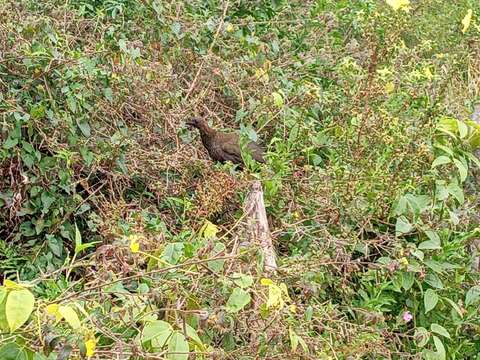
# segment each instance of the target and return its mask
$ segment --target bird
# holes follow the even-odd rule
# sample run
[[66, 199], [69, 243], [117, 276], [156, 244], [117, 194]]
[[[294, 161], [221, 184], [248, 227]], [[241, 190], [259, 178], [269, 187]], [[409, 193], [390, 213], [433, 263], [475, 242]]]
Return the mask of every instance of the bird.
[[[210, 127], [205, 119], [201, 118], [193, 118], [186, 122], [187, 125], [199, 130], [202, 142], [212, 160], [221, 162], [222, 163], [229, 161], [237, 165], [241, 168], [245, 165], [241, 154], [240, 145], [240, 139], [238, 134], [233, 132], [227, 133], [218, 131]], [[250, 142], [246, 145], [246, 149], [250, 154], [254, 160], [260, 163], [265, 163], [263, 148], [255, 142]]]

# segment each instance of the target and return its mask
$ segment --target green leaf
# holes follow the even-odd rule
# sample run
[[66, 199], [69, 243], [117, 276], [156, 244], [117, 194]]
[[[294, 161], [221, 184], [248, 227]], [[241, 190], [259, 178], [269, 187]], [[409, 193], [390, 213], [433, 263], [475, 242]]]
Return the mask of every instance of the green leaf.
[[410, 272], [403, 272], [402, 275], [402, 286], [405, 290], [409, 290], [413, 285], [415, 280], [414, 273]]
[[82, 121], [78, 121], [77, 124], [83, 135], [88, 138], [91, 134], [91, 129], [89, 124], [88, 121], [84, 120], [80, 120]]
[[18, 144], [18, 138], [15, 138], [9, 137], [4, 141], [3, 146], [3, 148], [7, 150], [8, 150], [14, 147]]
[[[225, 260], [221, 259], [222, 260], [217, 260], [209, 261], [207, 264], [208, 268], [213, 271], [217, 273], [223, 270]], [[218, 243], [215, 243], [212, 256], [214, 257], [218, 256], [223, 253], [226, 249], [225, 245], [220, 242], [216, 242]]]
[[468, 127], [463, 121], [457, 120], [457, 126], [459, 133], [461, 139], [465, 138], [468, 134]]
[[188, 338], [189, 338], [195, 342], [197, 346], [199, 346], [201, 350], [205, 350], [205, 346], [194, 328], [187, 324], [185, 324], [185, 331]]
[[209, 238], [216, 237], [216, 235], [218, 232], [219, 231], [217, 226], [209, 221], [207, 219], [200, 232], [204, 238], [208, 239]]
[[7, 294], [7, 290], [4, 288], [6, 287], [0, 286], [0, 304], [4, 301]]
[[436, 350], [436, 355], [437, 355], [439, 360], [445, 360], [446, 358], [446, 354], [445, 349], [443, 343], [438, 337], [434, 336], [433, 337], [434, 342], [437, 352]]
[[0, 287], [1, 291], [0, 289], [3, 299], [0, 303], [0, 330], [3, 332], [8, 332], [9, 328], [8, 323], [6, 317], [6, 309], [5, 311], [6, 305], [7, 296], [7, 291], [4, 287]]
[[76, 312], [72, 307], [67, 305], [68, 306], [59, 306], [58, 310], [59, 312], [65, 320], [74, 330], [79, 329], [81, 325], [80, 321]]
[[142, 343], [149, 341], [151, 341], [152, 347], [157, 350], [161, 349], [165, 346], [173, 331], [173, 329], [170, 324], [164, 321], [160, 320], [157, 320], [150, 322], [144, 327], [141, 338]]
[[189, 352], [189, 347], [184, 335], [178, 331], [174, 331], [168, 343], [168, 351], [167, 358], [170, 360], [188, 360]]
[[432, 164], [432, 168], [434, 168], [438, 166], [446, 164], [451, 163], [451, 159], [449, 157], [442, 155], [441, 155], [434, 160]]
[[466, 294], [465, 303], [466, 306], [469, 306], [476, 303], [480, 298], [480, 287], [479, 285], [475, 285], [477, 286], [474, 286], [469, 289]]
[[30, 315], [33, 310], [35, 301], [33, 294], [29, 290], [25, 289], [19, 290], [14, 290], [8, 293], [5, 308], [6, 318], [11, 332], [15, 331], [27, 321]]
[[231, 313], [236, 313], [243, 309], [244, 307], [250, 303], [251, 299], [250, 293], [240, 288], [235, 288], [232, 292], [227, 302], [226, 306], [226, 310]]
[[234, 273], [232, 276], [232, 280], [235, 284], [236, 285], [243, 289], [251, 287], [253, 284], [253, 278], [251, 275], [247, 275], [239, 273]]
[[3, 360], [28, 360], [28, 355], [24, 348], [20, 347], [17, 343], [11, 342], [0, 347], [0, 359]]
[[75, 223], [75, 253], [79, 253], [81, 251], [82, 241], [82, 237], [77, 225]]
[[454, 163], [457, 168], [459, 172], [460, 177], [460, 181], [463, 182], [466, 180], [468, 173], [468, 166], [465, 162], [461, 161], [458, 159], [454, 158]]
[[431, 325], [431, 331], [439, 335], [446, 337], [450, 339], [450, 336], [448, 332], [448, 331], [442, 326], [438, 324], [434, 323], [432, 324]]
[[396, 236], [400, 236], [404, 234], [409, 233], [413, 228], [411, 224], [409, 222], [404, 216], [401, 216], [397, 218], [395, 230], [396, 232]]
[[424, 300], [425, 314], [434, 309], [438, 302], [438, 296], [435, 291], [431, 289], [427, 289], [424, 294]]
[[430, 273], [428, 274], [427, 274], [424, 281], [431, 286], [438, 289], [443, 289], [444, 287], [442, 282], [439, 277], [435, 274], [434, 273]]
[[275, 106], [279, 108], [283, 107], [284, 103], [283, 97], [281, 93], [277, 92], [273, 92], [272, 95], [274, 102]]
[[436, 232], [430, 230], [426, 230], [425, 233], [430, 240], [426, 241], [423, 242], [419, 244], [418, 249], [422, 250], [426, 250], [441, 249], [441, 242], [440, 238]]
[[453, 182], [449, 184], [446, 189], [447, 189], [448, 193], [455, 197], [455, 198], [459, 203], [460, 205], [464, 203], [464, 193], [462, 188], [458, 186], [455, 182]]

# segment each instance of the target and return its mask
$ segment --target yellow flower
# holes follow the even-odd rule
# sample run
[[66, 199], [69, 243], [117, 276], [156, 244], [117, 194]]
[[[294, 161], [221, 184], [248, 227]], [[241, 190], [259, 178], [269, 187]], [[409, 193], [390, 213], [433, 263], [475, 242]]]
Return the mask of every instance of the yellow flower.
[[227, 23], [226, 30], [226, 31], [230, 33], [234, 31], [234, 27], [233, 25], [229, 23], [228, 25]]
[[130, 240], [130, 249], [133, 253], [137, 253], [139, 250], [140, 246], [138, 240], [139, 240], [139, 236], [135, 234], [129, 236]]
[[293, 304], [289, 306], [288, 309], [291, 313], [296, 313], [297, 311], [297, 306]]
[[410, 1], [408, 0], [386, 0], [386, 3], [390, 6], [396, 11], [401, 10], [408, 12], [410, 8]]
[[91, 338], [85, 341], [86, 355], [89, 358], [93, 356], [95, 352], [96, 345], [96, 341], [95, 338]]
[[468, 9], [467, 13], [461, 22], [463, 26], [462, 33], [466, 33], [468, 29], [470, 26], [473, 13], [473, 11], [472, 9]]
[[388, 82], [385, 86], [385, 90], [387, 93], [388, 94], [392, 93], [395, 89], [395, 86], [393, 82]]

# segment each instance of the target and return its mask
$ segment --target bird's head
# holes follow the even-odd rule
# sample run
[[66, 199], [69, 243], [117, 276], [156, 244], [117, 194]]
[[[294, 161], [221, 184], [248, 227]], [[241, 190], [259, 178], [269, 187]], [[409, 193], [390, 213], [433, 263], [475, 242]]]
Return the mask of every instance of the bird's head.
[[191, 127], [198, 128], [200, 128], [206, 124], [206, 122], [204, 119], [200, 118], [198, 118], [194, 117], [187, 121], [186, 124]]

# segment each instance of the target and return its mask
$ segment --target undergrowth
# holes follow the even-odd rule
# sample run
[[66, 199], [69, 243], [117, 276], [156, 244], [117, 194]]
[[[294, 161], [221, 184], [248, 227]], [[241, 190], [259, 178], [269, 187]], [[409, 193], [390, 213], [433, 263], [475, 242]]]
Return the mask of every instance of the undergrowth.
[[[478, 160], [474, 152], [480, 145], [480, 127], [469, 118], [480, 100], [480, 6], [477, 0], [404, 0], [228, 1], [206, 0], [170, 1], [148, 0], [4, 0], [0, 2], [0, 272], [0, 359], [188, 359], [256, 359], [480, 359], [480, 277], [472, 264], [479, 235]], [[218, 129], [240, 129], [241, 137], [260, 141], [266, 148], [267, 165], [250, 164], [246, 171], [210, 162], [196, 135], [184, 125], [191, 116], [204, 116]], [[242, 205], [252, 179], [261, 179], [280, 270], [274, 275], [263, 274], [260, 250], [245, 244]]]

